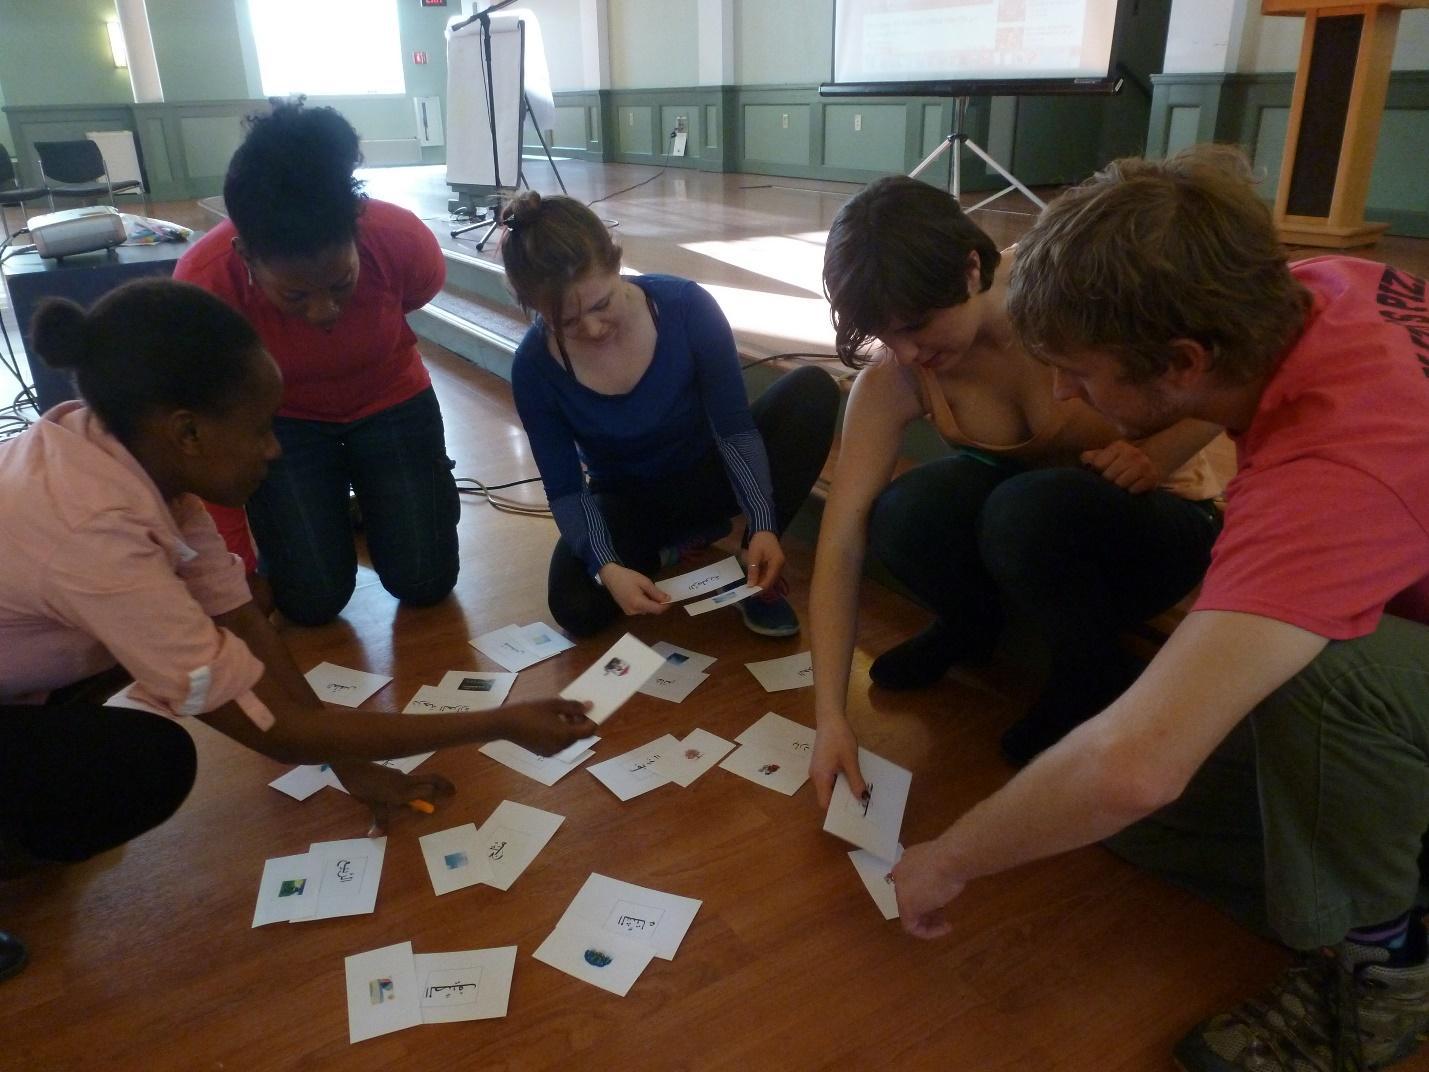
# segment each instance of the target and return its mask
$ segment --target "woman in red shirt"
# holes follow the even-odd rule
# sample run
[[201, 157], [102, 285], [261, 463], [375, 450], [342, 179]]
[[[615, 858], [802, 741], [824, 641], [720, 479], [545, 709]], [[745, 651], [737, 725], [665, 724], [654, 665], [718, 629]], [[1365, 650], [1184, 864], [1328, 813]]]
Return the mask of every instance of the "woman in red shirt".
[[[249, 319], [282, 371], [285, 391], [274, 427], [284, 452], [248, 505], [248, 517], [277, 608], [295, 623], [318, 626], [334, 618], [352, 597], [357, 565], [348, 491], [356, 494], [372, 565], [387, 591], [406, 604], [427, 606], [449, 595], [457, 579], [459, 499], [446, 450], [440, 409], [405, 315], [429, 302], [444, 283], [444, 261], [435, 236], [415, 215], [398, 206], [365, 197], [352, 172], [360, 160], [358, 134], [336, 110], [281, 103], [269, 115], [256, 118], [229, 165], [223, 192], [230, 219], [210, 231], [179, 262], [174, 275], [214, 293]], [[230, 548], [244, 557], [251, 573], [256, 563], [241, 515], [215, 513]]]

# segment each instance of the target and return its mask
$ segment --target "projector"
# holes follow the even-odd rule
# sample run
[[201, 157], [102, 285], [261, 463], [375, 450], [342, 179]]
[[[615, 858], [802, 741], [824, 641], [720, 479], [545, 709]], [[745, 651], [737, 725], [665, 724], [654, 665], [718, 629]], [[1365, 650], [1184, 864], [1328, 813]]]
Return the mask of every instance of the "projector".
[[123, 244], [128, 236], [119, 212], [111, 206], [94, 206], [56, 212], [33, 217], [26, 224], [39, 256], [56, 259], [101, 249], [107, 249]]

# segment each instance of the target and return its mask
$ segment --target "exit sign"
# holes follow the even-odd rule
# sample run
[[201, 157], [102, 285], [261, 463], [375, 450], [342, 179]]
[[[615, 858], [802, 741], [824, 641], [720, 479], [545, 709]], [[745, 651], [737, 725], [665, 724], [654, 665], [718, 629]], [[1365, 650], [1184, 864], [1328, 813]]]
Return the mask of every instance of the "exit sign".
[[447, 6], [447, 0], [421, 0], [421, 6], [426, 7], [443, 7]]

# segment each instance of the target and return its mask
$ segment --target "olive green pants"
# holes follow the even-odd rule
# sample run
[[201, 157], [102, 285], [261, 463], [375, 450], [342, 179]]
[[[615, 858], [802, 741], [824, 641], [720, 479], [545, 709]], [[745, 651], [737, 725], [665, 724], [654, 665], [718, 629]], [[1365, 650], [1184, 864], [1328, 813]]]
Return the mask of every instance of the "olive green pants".
[[1429, 627], [1386, 615], [1373, 635], [1332, 643], [1305, 669], [1269, 696], [1216, 750], [1175, 803], [1108, 840], [1106, 845], [1119, 855], [1209, 899], [1249, 925], [1299, 950], [1334, 945], [1351, 929], [1387, 921], [1426, 901], [1426, 833], [1429, 829]]

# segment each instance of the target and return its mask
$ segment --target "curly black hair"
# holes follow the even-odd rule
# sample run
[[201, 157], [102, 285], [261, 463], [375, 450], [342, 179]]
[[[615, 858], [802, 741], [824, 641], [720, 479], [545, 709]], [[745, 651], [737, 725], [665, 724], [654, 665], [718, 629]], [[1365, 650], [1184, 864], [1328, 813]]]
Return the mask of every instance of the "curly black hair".
[[270, 114], [250, 116], [248, 133], [230, 161], [224, 184], [224, 199], [229, 216], [249, 253], [257, 259], [307, 257], [354, 240], [366, 195], [352, 173], [362, 160], [358, 133], [340, 113], [329, 107], [306, 108], [302, 98], [274, 101]]

